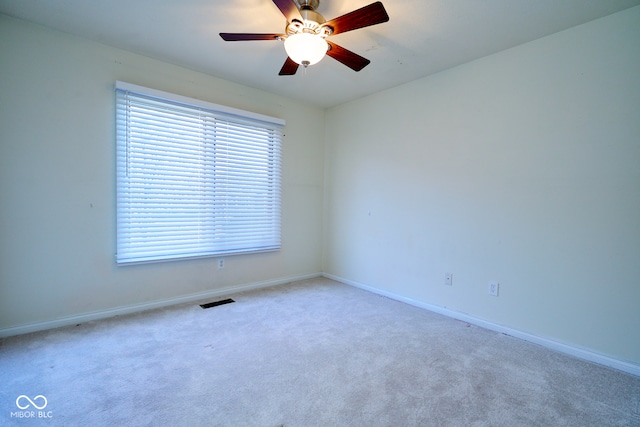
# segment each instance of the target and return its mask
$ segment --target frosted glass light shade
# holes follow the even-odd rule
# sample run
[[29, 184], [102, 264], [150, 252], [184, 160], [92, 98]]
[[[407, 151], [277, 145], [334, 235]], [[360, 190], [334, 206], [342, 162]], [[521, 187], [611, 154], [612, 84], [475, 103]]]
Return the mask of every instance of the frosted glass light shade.
[[317, 35], [306, 33], [298, 33], [287, 37], [284, 42], [285, 49], [289, 57], [296, 63], [306, 66], [315, 64], [321, 60], [325, 55], [328, 49], [328, 45], [324, 38]]

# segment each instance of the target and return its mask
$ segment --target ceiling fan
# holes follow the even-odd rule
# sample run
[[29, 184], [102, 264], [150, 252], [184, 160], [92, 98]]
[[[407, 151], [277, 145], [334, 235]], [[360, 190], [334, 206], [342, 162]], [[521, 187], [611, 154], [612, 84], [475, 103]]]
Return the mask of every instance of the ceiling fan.
[[275, 40], [283, 41], [288, 57], [278, 75], [294, 75], [300, 65], [307, 67], [320, 61], [326, 54], [355, 71], [359, 71], [370, 63], [369, 60], [326, 39], [330, 36], [389, 21], [389, 17], [381, 2], [376, 2], [336, 18], [326, 21], [323, 16], [316, 11], [320, 0], [272, 0], [288, 21], [283, 34], [235, 33], [220, 33], [221, 37], [226, 41]]

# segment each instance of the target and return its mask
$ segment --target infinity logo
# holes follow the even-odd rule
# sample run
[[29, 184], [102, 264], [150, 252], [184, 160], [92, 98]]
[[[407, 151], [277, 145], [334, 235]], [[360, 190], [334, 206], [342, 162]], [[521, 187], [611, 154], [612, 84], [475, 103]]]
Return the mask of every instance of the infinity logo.
[[[45, 396], [41, 395], [35, 396], [32, 401], [28, 396], [24, 395], [19, 395], [16, 400], [16, 405], [18, 408], [23, 410], [29, 408], [30, 405], [32, 405], [39, 410], [43, 409], [47, 406], [48, 402]], [[43, 402], [42, 407], [35, 403], [40, 398]], [[24, 406], [21, 405], [21, 400], [26, 400], [28, 403]]]

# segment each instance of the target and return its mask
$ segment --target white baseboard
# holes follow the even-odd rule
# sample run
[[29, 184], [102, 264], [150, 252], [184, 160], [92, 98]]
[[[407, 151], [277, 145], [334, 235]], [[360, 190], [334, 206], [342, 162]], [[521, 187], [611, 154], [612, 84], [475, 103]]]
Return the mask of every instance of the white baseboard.
[[486, 329], [491, 330], [511, 336], [584, 360], [616, 369], [636, 376], [640, 376], [640, 365], [606, 356], [574, 345], [570, 345], [501, 325], [497, 324], [478, 318], [441, 307], [412, 299], [400, 295], [327, 273], [323, 273], [322, 276], [355, 287], [405, 303], [472, 324]]
[[313, 273], [311, 274], [287, 277], [228, 287], [151, 302], [125, 306], [78, 315], [47, 321], [15, 326], [7, 328], [0, 329], [0, 338], [30, 333], [72, 325], [97, 320], [154, 309], [211, 298], [214, 298], [240, 292], [279, 285], [297, 281], [309, 279], [321, 276], [321, 273]]
[[321, 276], [377, 294], [481, 327], [521, 339], [572, 356], [588, 361], [613, 368], [640, 377], [640, 365], [606, 356], [574, 345], [570, 345], [494, 323], [462, 313], [420, 301], [327, 273], [313, 273], [305, 275], [293, 276], [235, 286], [145, 303], [126, 306], [47, 321], [21, 325], [0, 329], [0, 338], [30, 333], [133, 313], [185, 303], [214, 298], [240, 292], [280, 285], [292, 282], [310, 279]]

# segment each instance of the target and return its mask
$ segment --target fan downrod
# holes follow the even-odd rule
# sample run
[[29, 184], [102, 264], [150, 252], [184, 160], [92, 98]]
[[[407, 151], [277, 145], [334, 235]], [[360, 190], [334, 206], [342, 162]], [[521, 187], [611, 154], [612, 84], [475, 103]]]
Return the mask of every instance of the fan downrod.
[[315, 11], [317, 8], [319, 4], [319, 0], [295, 0], [298, 5], [300, 10], [311, 10]]

